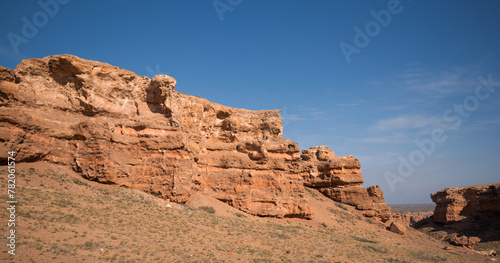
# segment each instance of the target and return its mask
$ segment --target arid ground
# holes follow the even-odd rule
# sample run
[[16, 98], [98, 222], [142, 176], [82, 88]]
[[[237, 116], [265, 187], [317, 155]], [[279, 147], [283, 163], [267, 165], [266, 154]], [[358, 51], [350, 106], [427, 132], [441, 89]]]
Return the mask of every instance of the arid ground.
[[[176, 204], [136, 190], [87, 181], [68, 168], [46, 163], [17, 164], [17, 195], [18, 205], [16, 221], [16, 256], [8, 255], [4, 245], [0, 257], [2, 262], [491, 262], [488, 257], [482, 256], [464, 248], [454, 247], [448, 251], [443, 249], [448, 243], [430, 238], [425, 234], [410, 228], [406, 235], [395, 234], [386, 229], [387, 225], [367, 219], [351, 207], [332, 201], [313, 189], [306, 189], [307, 197], [312, 205], [315, 218], [310, 220], [288, 218], [282, 219], [256, 217], [244, 213], [212, 198], [201, 195], [194, 196], [189, 204]], [[6, 167], [1, 167], [1, 188], [6, 189]], [[0, 220], [6, 222], [8, 213], [2, 212]], [[6, 191], [2, 191], [1, 199], [7, 200]], [[6, 234], [6, 224], [2, 222], [2, 233]]]

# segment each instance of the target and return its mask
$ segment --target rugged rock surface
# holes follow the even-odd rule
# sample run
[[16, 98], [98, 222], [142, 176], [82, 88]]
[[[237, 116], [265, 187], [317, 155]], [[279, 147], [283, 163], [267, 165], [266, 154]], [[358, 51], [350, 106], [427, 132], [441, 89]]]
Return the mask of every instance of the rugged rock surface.
[[500, 184], [496, 184], [480, 185], [458, 188], [447, 188], [431, 194], [431, 198], [436, 204], [434, 214], [431, 218], [417, 222], [416, 227], [429, 233], [439, 239], [446, 240], [455, 245], [473, 248], [476, 243], [480, 242], [500, 241]]
[[1, 152], [16, 151], [16, 162], [48, 161], [71, 166], [86, 178], [104, 183], [121, 185], [146, 191], [176, 202], [186, 202], [196, 191], [214, 197], [250, 214], [266, 216], [312, 218], [311, 209], [304, 196], [304, 184], [316, 188], [334, 200], [356, 206], [370, 216], [382, 216], [389, 211], [379, 187], [363, 188], [359, 161], [351, 156], [338, 158], [326, 147], [314, 147], [301, 153], [298, 144], [282, 138], [282, 123], [279, 110], [252, 111], [228, 107], [175, 91], [176, 79], [161, 74], [151, 79], [137, 75], [127, 70], [99, 62], [86, 60], [70, 55], [59, 55], [38, 59], [23, 60], [13, 71], [0, 66], [0, 148]]
[[401, 235], [405, 235], [407, 230], [406, 231], [406, 227], [402, 224], [397, 222], [392, 222], [389, 228], [390, 231]]
[[425, 220], [433, 216], [433, 212], [409, 212], [405, 213], [393, 213], [391, 214], [392, 218], [406, 225], [407, 226], [412, 226], [419, 223], [420, 221]]
[[472, 249], [473, 249], [476, 244], [481, 241], [481, 239], [477, 237], [471, 237], [463, 236], [457, 237], [459, 236], [453, 236], [450, 240], [450, 244], [457, 246], [466, 247]]
[[363, 180], [361, 173], [359, 160], [351, 156], [342, 157], [334, 155], [336, 154], [326, 146], [317, 146], [302, 151], [302, 158], [303, 160], [301, 173], [304, 178], [304, 185], [309, 187], [318, 189], [321, 193], [335, 201], [355, 206], [358, 210], [362, 210], [365, 216], [370, 217], [376, 217], [386, 221], [390, 219], [390, 208], [386, 205], [385, 200], [379, 186], [371, 186], [367, 188], [362, 188]]
[[436, 204], [433, 219], [435, 222], [447, 224], [457, 222], [467, 218], [479, 217], [483, 214], [495, 214], [500, 217], [500, 183], [495, 184], [479, 185], [460, 188], [446, 188], [430, 195], [432, 199]]

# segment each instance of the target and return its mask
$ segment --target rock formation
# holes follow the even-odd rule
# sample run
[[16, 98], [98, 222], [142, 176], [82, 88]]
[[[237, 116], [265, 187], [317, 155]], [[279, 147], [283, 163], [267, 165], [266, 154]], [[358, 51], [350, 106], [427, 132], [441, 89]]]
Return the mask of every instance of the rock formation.
[[457, 222], [467, 218], [472, 218], [485, 213], [493, 213], [500, 217], [500, 183], [495, 184], [479, 185], [460, 188], [446, 188], [430, 195], [432, 199], [436, 204], [433, 218], [434, 222], [447, 224]]
[[457, 237], [459, 236], [453, 236], [450, 240], [450, 244], [457, 246], [465, 247], [468, 248], [473, 249], [476, 244], [481, 241], [481, 239], [477, 237], [471, 237], [463, 236]]
[[279, 110], [253, 111], [228, 107], [175, 91], [176, 79], [161, 74], [151, 79], [137, 75], [127, 70], [104, 63], [86, 60], [70, 55], [58, 55], [44, 58], [23, 60], [14, 71], [0, 66], [0, 148], [2, 152], [16, 151], [16, 162], [46, 161], [71, 166], [85, 178], [103, 183], [120, 185], [146, 191], [176, 202], [186, 202], [194, 192], [200, 192], [216, 198], [250, 214], [262, 216], [312, 218], [311, 209], [304, 195], [304, 185], [316, 188], [334, 200], [356, 206], [368, 216], [384, 217], [389, 211], [379, 187], [363, 188], [359, 161], [351, 156], [338, 157], [326, 147], [314, 147], [301, 153], [298, 144], [282, 138], [282, 123]]
[[304, 185], [313, 188], [317, 189], [326, 196], [335, 201], [351, 205], [362, 211], [365, 216], [370, 217], [376, 217], [386, 221], [390, 218], [390, 208], [386, 205], [385, 200], [379, 186], [371, 186], [367, 188], [361, 188], [364, 181], [361, 175], [361, 166], [358, 159], [355, 159], [352, 155], [344, 157], [336, 156], [333, 151], [326, 146], [317, 146], [309, 149], [303, 150], [301, 155], [303, 160], [301, 173], [304, 179]]
[[414, 226], [418, 224], [422, 221], [425, 221], [432, 217], [433, 213], [434, 212], [431, 211], [427, 212], [416, 212], [396, 213], [392, 212], [391, 214], [391, 218], [396, 220], [401, 223], [407, 226]]
[[389, 227], [389, 229], [390, 231], [401, 235], [405, 235], [407, 231], [406, 227], [402, 224], [397, 222], [392, 222]]

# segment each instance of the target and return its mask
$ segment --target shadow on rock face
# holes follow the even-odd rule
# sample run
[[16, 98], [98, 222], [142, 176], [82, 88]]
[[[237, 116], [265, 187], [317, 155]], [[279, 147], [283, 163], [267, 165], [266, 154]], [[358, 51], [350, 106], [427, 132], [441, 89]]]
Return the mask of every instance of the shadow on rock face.
[[149, 108], [153, 113], [159, 113], [163, 115], [167, 118], [172, 118], [172, 110], [167, 106], [168, 102], [173, 99], [174, 90], [176, 83], [175, 79], [171, 77], [164, 75], [157, 75], [151, 79], [150, 85], [146, 88], [146, 101]]

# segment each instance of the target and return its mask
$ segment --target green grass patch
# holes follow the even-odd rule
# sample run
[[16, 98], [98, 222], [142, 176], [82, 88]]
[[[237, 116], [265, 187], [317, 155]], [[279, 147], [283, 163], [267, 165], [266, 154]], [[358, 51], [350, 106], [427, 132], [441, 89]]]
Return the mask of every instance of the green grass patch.
[[367, 243], [377, 244], [380, 243], [380, 242], [372, 240], [367, 239], [354, 236], [351, 236], [357, 241]]
[[425, 251], [419, 251], [421, 250], [417, 251], [412, 251], [410, 252], [410, 256], [414, 259], [418, 260], [434, 262], [442, 262], [446, 261], [446, 258], [443, 257], [438, 255], [435, 255]]
[[198, 209], [205, 212], [212, 214], [214, 214], [215, 213], [215, 209], [213, 207], [207, 206], [200, 206]]
[[88, 184], [79, 180], [80, 179], [74, 178], [73, 179], [73, 183], [77, 184], [78, 185], [88, 186]]

